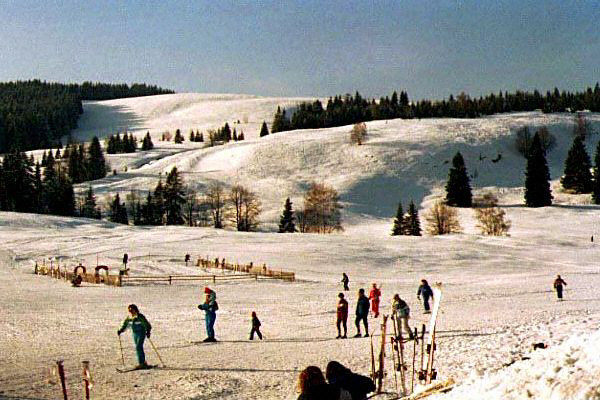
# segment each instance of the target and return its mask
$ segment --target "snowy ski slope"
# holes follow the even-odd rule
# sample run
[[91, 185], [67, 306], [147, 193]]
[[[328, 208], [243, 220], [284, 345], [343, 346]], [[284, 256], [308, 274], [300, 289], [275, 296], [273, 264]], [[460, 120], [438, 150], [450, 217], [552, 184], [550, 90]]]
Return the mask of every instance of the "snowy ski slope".
[[[65, 359], [70, 392], [79, 395], [80, 360], [91, 360], [94, 379], [93, 398], [146, 399], [294, 399], [297, 373], [310, 363], [324, 368], [328, 360], [337, 360], [364, 374], [370, 370], [368, 339], [335, 340], [335, 307], [342, 271], [350, 275], [349, 307], [355, 307], [355, 291], [376, 281], [383, 285], [383, 309], [388, 311], [393, 293], [399, 293], [412, 306], [411, 326], [427, 322], [415, 297], [419, 279], [444, 282], [444, 297], [439, 323], [438, 376], [468, 383], [449, 393], [448, 398], [557, 398], [598, 398], [598, 356], [581, 350], [599, 344], [596, 329], [600, 320], [598, 248], [589, 236], [599, 234], [600, 207], [590, 204], [589, 196], [561, 194], [558, 181], [571, 140], [572, 114], [517, 113], [472, 120], [429, 119], [368, 122], [369, 140], [361, 147], [348, 143], [349, 127], [288, 132], [257, 138], [262, 120], [270, 121], [277, 105], [291, 106], [298, 100], [236, 95], [178, 94], [88, 103], [76, 136], [85, 139], [97, 134], [106, 135], [127, 127], [139, 137], [149, 129], [157, 146], [154, 151], [108, 157], [118, 174], [91, 183], [98, 196], [153, 188], [159, 176], [177, 165], [188, 184], [201, 192], [215, 179], [228, 186], [240, 182], [258, 193], [262, 203], [261, 229], [256, 234], [206, 228], [118, 226], [104, 221], [13, 213], [0, 213], [0, 304], [6, 312], [0, 313], [0, 398], [56, 399], [59, 389], [46, 383], [49, 367], [57, 359]], [[232, 261], [261, 263], [296, 272], [299, 282], [223, 282], [215, 284], [220, 306], [216, 327], [219, 343], [210, 346], [193, 343], [204, 338], [203, 316], [195, 307], [201, 300], [202, 284], [186, 283], [115, 288], [86, 285], [76, 290], [63, 282], [32, 275], [32, 261], [59, 254], [66, 262], [118, 266], [124, 251], [130, 255], [132, 274], [198, 273], [198, 268], [183, 266], [184, 254], [226, 258]], [[399, 200], [406, 207], [411, 198], [420, 208], [421, 217], [430, 203], [442, 196], [449, 165], [456, 150], [464, 155], [476, 194], [485, 189], [497, 194], [513, 225], [509, 237], [483, 237], [476, 228], [472, 210], [459, 210], [464, 234], [441, 237], [390, 237], [391, 223]], [[344, 233], [329, 235], [282, 235], [274, 232], [286, 196], [299, 208], [305, 188], [312, 181], [324, 181], [339, 190], [343, 203]], [[534, 210], [521, 206], [524, 159], [513, 150], [514, 131], [525, 124], [534, 129], [544, 124], [557, 138], [557, 148], [548, 156], [556, 205]], [[114, 374], [120, 363], [116, 330], [130, 302], [136, 303], [154, 325], [153, 338], [169, 368], [128, 374]], [[212, 148], [185, 141], [181, 146], [157, 141], [162, 131], [180, 128], [187, 138], [188, 130], [214, 128], [239, 120], [248, 140]], [[266, 341], [248, 342], [250, 311], [256, 311], [263, 324]], [[556, 302], [551, 283], [559, 272], [568, 283], [565, 302]], [[126, 361], [134, 363], [133, 345], [126, 335]], [[530, 354], [532, 342], [546, 342], [551, 348]], [[394, 390], [391, 368], [386, 379], [386, 391]], [[600, 115], [589, 115], [595, 129], [600, 128]], [[591, 155], [598, 140], [598, 135], [586, 143]], [[378, 320], [370, 318], [371, 332], [379, 333]], [[146, 353], [151, 362], [158, 361], [148, 345]], [[351, 312], [348, 333], [355, 333]], [[502, 367], [525, 356], [532, 358]]]

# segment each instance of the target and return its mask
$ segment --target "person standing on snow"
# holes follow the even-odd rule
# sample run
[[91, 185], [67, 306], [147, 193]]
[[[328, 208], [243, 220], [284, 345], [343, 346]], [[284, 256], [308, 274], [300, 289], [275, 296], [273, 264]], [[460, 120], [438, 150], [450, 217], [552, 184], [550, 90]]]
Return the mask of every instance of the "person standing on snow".
[[360, 324], [361, 320], [363, 322], [365, 329], [365, 333], [364, 337], [369, 337], [368, 326], [368, 317], [370, 305], [369, 299], [365, 296], [365, 292], [362, 287], [358, 292], [358, 298], [356, 308], [356, 316], [355, 323], [357, 330], [357, 334], [353, 337], [361, 337]]
[[425, 312], [426, 313], [430, 313], [431, 311], [430, 310], [429, 299], [434, 297], [433, 296], [433, 291], [426, 280], [422, 278], [421, 283], [421, 284], [418, 289], [417, 293], [417, 297], [420, 301], [420, 296], [423, 296], [423, 301]]
[[[343, 339], [347, 338], [347, 329], [348, 307], [348, 303], [345, 299], [343, 293], [338, 293], [339, 300], [337, 304], [336, 319], [336, 325], [338, 334], [336, 339], [342, 338]], [[341, 326], [343, 326], [344, 332], [343, 336], [341, 333]]]
[[414, 334], [410, 328], [408, 324], [408, 320], [410, 316], [410, 309], [407, 303], [403, 300], [402, 300], [398, 294], [395, 294], [393, 299], [392, 308], [392, 314], [396, 322], [398, 332], [399, 334], [403, 328], [407, 332], [410, 340], [414, 340]]
[[140, 313], [138, 307], [134, 304], [129, 304], [128, 309], [129, 315], [124, 321], [117, 333], [120, 335], [131, 325], [138, 363], [135, 369], [145, 369], [150, 368], [146, 362], [143, 346], [146, 337], [150, 338], [151, 331], [152, 327], [144, 315]]
[[565, 286], [568, 284], [560, 277], [562, 276], [558, 275], [554, 282], [553, 286], [557, 293], [558, 300], [561, 301], [563, 300], [563, 295], [562, 297], [563, 289], [563, 285]]
[[205, 303], [198, 305], [198, 309], [205, 311], [205, 321], [207, 336], [208, 337], [202, 341], [204, 342], [216, 342], [214, 329], [214, 325], [216, 320], [216, 312], [218, 309], [218, 304], [216, 300], [216, 293], [206, 286], [204, 290], [205, 296]]
[[353, 400], [351, 395], [346, 390], [342, 389], [338, 386], [332, 385], [327, 383], [320, 368], [313, 366], [307, 366], [300, 374], [298, 380], [298, 390], [300, 394], [296, 400]]
[[349, 289], [349, 278], [346, 273], [343, 273], [343, 276], [341, 282], [343, 283], [344, 291], [348, 291]]
[[371, 300], [371, 304], [372, 312], [374, 313], [374, 317], [377, 318], [379, 315], [379, 305], [380, 301], [381, 293], [380, 289], [377, 288], [376, 283], [373, 283], [372, 288], [369, 294], [369, 300]]
[[262, 340], [263, 340], [262, 334], [260, 330], [261, 323], [257, 316], [256, 312], [253, 311], [251, 314], [252, 320], [252, 326], [250, 334], [249, 340], [253, 340], [254, 338], [254, 334], [256, 333], [261, 341]]

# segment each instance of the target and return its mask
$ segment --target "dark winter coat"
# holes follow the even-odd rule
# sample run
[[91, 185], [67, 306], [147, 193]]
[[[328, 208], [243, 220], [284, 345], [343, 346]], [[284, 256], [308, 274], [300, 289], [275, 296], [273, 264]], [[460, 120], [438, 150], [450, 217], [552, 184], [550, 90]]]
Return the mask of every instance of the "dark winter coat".
[[359, 316], [366, 316], [369, 314], [370, 304], [369, 299], [365, 296], [364, 295], [359, 297], [357, 302], [356, 309], [356, 315]]
[[342, 393], [341, 389], [336, 386], [328, 384], [323, 384], [312, 387], [308, 392], [299, 394], [298, 400], [339, 400], [347, 398], [347, 392], [345, 397], [341, 397]]
[[424, 298], [428, 298], [433, 297], [433, 292], [431, 288], [428, 284], [421, 284], [418, 289], [417, 293], [417, 297], [418, 296], [422, 295]]
[[256, 317], [252, 317], [252, 327], [254, 328], [258, 328], [262, 325], [261, 324], [258, 318]]
[[562, 290], [562, 286], [565, 285], [566, 287], [567, 283], [561, 278], [557, 278], [554, 282], [554, 287], [556, 290], [559, 286]]
[[372, 379], [368, 377], [357, 374], [347, 370], [347, 372], [330, 380], [330, 383], [335, 386], [339, 387], [349, 392], [353, 400], [365, 400], [368, 393], [375, 391], [376, 387]]

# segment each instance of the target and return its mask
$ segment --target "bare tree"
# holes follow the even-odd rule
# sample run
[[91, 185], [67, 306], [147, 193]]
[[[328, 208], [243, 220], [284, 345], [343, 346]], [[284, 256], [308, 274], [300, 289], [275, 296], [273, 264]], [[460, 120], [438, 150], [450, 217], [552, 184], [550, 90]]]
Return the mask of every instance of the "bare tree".
[[[533, 136], [527, 126], [525, 126], [518, 129], [516, 134], [515, 141], [515, 147], [519, 153], [526, 157], [527, 157], [533, 141]], [[549, 153], [556, 145], [556, 140], [555, 136], [551, 134], [547, 127], [543, 126], [536, 130], [540, 140], [542, 148], [544, 152]]]
[[366, 140], [367, 134], [367, 128], [366, 123], [362, 122], [363, 123], [358, 123], [354, 124], [350, 134], [350, 139], [351, 143], [359, 145], [362, 145], [365, 140]]
[[334, 231], [342, 231], [341, 220], [341, 215], [340, 211], [342, 207], [339, 201], [339, 196], [336, 190], [331, 187], [321, 183], [312, 183], [304, 197], [304, 209], [303, 216], [305, 227], [305, 232], [324, 233], [330, 233]]
[[425, 216], [427, 222], [427, 226], [426, 230], [429, 235], [439, 235], [463, 232], [459, 222], [456, 209], [448, 206], [441, 201], [438, 201], [429, 209]]
[[232, 219], [236, 226], [238, 231], [251, 231], [255, 230], [258, 224], [258, 216], [260, 213], [260, 202], [255, 193], [240, 185], [236, 185], [231, 188], [229, 199], [233, 206]]
[[306, 231], [306, 222], [305, 213], [303, 208], [300, 208], [295, 211], [297, 223], [297, 227], [300, 233], [305, 233]]
[[199, 208], [199, 202], [197, 194], [192, 188], [187, 187], [185, 190], [185, 201], [183, 205], [185, 216], [186, 224], [191, 227], [196, 225]]
[[219, 229], [223, 228], [223, 223], [225, 211], [225, 205], [226, 197], [222, 185], [218, 182], [217, 182], [210, 185], [207, 195], [207, 204], [210, 210], [213, 222], [213, 227]]
[[476, 198], [474, 202], [476, 206], [475, 210], [475, 215], [478, 222], [477, 227], [480, 228], [482, 234], [487, 235], [498, 236], [507, 235], [512, 223], [505, 219], [505, 212], [497, 207], [498, 203], [498, 199], [494, 194], [487, 192], [480, 197]]

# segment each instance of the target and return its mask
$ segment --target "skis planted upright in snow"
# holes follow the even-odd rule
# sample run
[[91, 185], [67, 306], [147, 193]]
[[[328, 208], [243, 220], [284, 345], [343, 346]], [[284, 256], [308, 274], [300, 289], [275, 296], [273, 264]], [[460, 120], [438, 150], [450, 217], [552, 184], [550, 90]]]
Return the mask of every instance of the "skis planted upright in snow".
[[377, 393], [381, 393], [383, 390], [384, 366], [385, 356], [386, 332], [387, 322], [388, 316], [383, 314], [383, 319], [381, 327], [381, 347], [379, 355], [379, 369], [377, 373]]
[[436, 283], [432, 289], [434, 296], [434, 302], [429, 327], [429, 332], [427, 340], [427, 347], [428, 357], [426, 374], [425, 379], [426, 384], [430, 384], [435, 377], [436, 373], [434, 368], [433, 368], [435, 348], [435, 340], [437, 317], [439, 312], [440, 304], [442, 296], [442, 290], [441, 283]]

